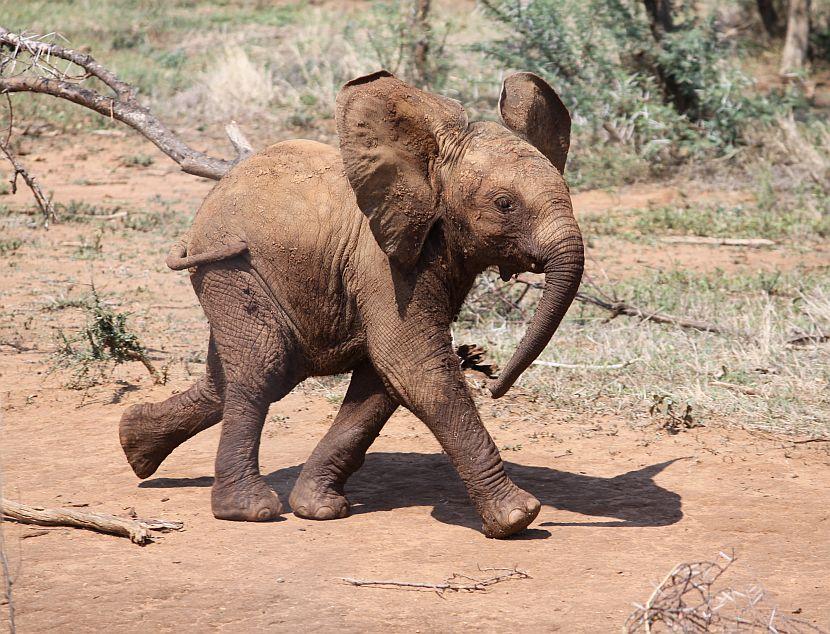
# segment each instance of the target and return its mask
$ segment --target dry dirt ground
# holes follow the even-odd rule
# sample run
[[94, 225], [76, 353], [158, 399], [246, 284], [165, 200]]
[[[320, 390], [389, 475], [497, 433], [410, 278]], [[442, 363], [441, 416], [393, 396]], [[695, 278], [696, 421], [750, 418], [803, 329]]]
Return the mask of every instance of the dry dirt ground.
[[[656, 425], [636, 426], [616, 418], [589, 419], [539, 407], [518, 388], [497, 405], [480, 396], [482, 416], [501, 448], [512, 478], [543, 501], [542, 511], [530, 530], [505, 542], [485, 539], [457, 478], [427, 430], [407, 412], [396, 414], [347, 488], [354, 512], [350, 519], [315, 523], [286, 514], [281, 521], [261, 525], [215, 521], [210, 512], [210, 483], [218, 429], [209, 430], [176, 451], [155, 476], [140, 484], [129, 468], [118, 445], [117, 424], [128, 404], [160, 399], [185, 388], [202, 371], [207, 329], [186, 277], [163, 267], [163, 253], [175, 236], [121, 229], [117, 218], [102, 235], [100, 252], [80, 257], [77, 244], [94, 240], [98, 224], [61, 224], [43, 232], [12, 216], [3, 219], [2, 237], [27, 240], [17, 253], [0, 259], [0, 389], [5, 496], [42, 506], [80, 505], [94, 511], [183, 520], [186, 529], [141, 548], [124, 539], [78, 530], [5, 524], [6, 545], [15, 573], [14, 599], [20, 631], [348, 631], [618, 631], [632, 609], [676, 563], [712, 558], [721, 550], [734, 548], [739, 556], [727, 582], [739, 589], [760, 581], [782, 614], [796, 613], [815, 625], [830, 626], [830, 500], [828, 443], [805, 443], [715, 425], [670, 436]], [[54, 138], [35, 143], [26, 159], [61, 200], [140, 207], [157, 194], [182, 214], [194, 209], [212, 184], [181, 174], [162, 158], [148, 168], [121, 168], [119, 156], [155, 152], [140, 140], [91, 136], [70, 143]], [[140, 364], [121, 365], [108, 381], [85, 392], [64, 388], [65, 375], [49, 372], [55, 332], [82, 324], [83, 314], [60, 303], [87, 293], [92, 279], [100, 293], [131, 313], [131, 327], [142, 335], [157, 366], [168, 366], [169, 384], [155, 387]], [[285, 502], [304, 460], [333, 419], [343, 383], [309, 382], [271, 409], [262, 446], [262, 470]], [[691, 247], [673, 251], [596, 239], [589, 261], [617, 278], [638, 267], [680, 265], [698, 269], [796, 265], [828, 253], [761, 252]], [[477, 567], [515, 567], [528, 571], [532, 578], [497, 584], [486, 593], [456, 594], [351, 587], [342, 577], [439, 582], [454, 573], [482, 576]], [[617, 195], [590, 193], [575, 197], [576, 214], [643, 205], [648, 199], [672, 200], [670, 188], [640, 187]], [[23, 204], [25, 196], [0, 198], [0, 203]]]

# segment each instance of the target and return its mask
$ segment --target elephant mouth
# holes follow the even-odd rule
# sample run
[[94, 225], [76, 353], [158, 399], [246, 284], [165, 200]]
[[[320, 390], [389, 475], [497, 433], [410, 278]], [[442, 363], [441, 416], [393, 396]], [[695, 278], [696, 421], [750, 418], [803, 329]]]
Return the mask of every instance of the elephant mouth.
[[529, 271], [533, 273], [544, 273], [544, 264], [534, 262], [528, 266], [504, 265], [499, 265], [499, 274], [502, 281], [506, 282], [515, 277], [522, 272]]

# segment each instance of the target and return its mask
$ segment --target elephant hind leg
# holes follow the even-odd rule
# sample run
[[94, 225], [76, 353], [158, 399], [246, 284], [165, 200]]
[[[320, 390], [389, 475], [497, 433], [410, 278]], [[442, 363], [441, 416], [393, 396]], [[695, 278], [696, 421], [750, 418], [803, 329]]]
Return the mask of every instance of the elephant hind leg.
[[295, 515], [308, 519], [325, 520], [346, 517], [349, 513], [349, 503], [344, 494], [344, 488], [347, 478], [361, 467], [368, 449], [397, 407], [397, 402], [389, 396], [371, 364], [365, 362], [354, 370], [344, 401], [332, 425], [306, 462], [289, 498], [289, 502]]
[[211, 496], [213, 515], [219, 519], [242, 521], [265, 521], [275, 519], [283, 511], [278, 496], [262, 477], [259, 467], [259, 450], [262, 429], [270, 404], [280, 399], [306, 377], [306, 364], [290, 323], [246, 263], [240, 260], [231, 260], [199, 268], [191, 278], [209, 322], [225, 378], [222, 430], [215, 463], [215, 479]]
[[185, 441], [202, 431], [218, 423], [222, 419], [224, 388], [224, 373], [212, 337], [209, 344], [205, 375], [199, 378], [196, 383], [183, 393], [177, 394], [160, 403], [146, 403], [134, 405], [127, 409], [122, 416], [119, 431], [121, 445], [129, 463], [138, 477], [144, 479], [153, 474], [170, 453]]

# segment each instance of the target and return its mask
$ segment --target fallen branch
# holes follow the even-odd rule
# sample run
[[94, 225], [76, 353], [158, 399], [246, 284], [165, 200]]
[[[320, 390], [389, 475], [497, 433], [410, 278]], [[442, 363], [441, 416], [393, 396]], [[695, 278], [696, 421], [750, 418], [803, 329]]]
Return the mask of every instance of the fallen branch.
[[152, 541], [149, 531], [164, 532], [183, 529], [183, 522], [152, 519], [128, 518], [104, 514], [81, 512], [69, 508], [49, 509], [25, 505], [3, 498], [0, 502], [0, 512], [4, 517], [21, 523], [45, 526], [63, 526], [81, 528], [126, 537], [136, 544], [144, 545]]
[[483, 579], [477, 579], [454, 572], [451, 577], [440, 583], [415, 582], [388, 580], [365, 580], [349, 578], [340, 578], [347, 584], [360, 587], [377, 587], [389, 589], [408, 589], [433, 591], [442, 596], [446, 592], [486, 592], [488, 587], [504, 581], [532, 578], [527, 572], [515, 568], [478, 568], [482, 572], [495, 572], [499, 573]]
[[[232, 161], [210, 156], [189, 146], [176, 135], [147, 108], [138, 102], [136, 89], [119, 78], [89, 55], [29, 36], [17, 35], [0, 26], [0, 49], [6, 49], [0, 59], [0, 72], [7, 68], [23, 67], [23, 71], [13, 76], [0, 76], [0, 93], [31, 92], [45, 94], [72, 102], [128, 125], [152, 142], [164, 153], [180, 165], [184, 172], [202, 177], [218, 180], [238, 162], [251, 154], [253, 150], [237, 125], [232, 122], [225, 129], [238, 156]], [[61, 70], [52, 64], [52, 59], [62, 59], [84, 70], [83, 74], [69, 76], [68, 69]], [[113, 92], [106, 94], [80, 84], [91, 76], [99, 80]]]
[[[657, 312], [648, 311], [623, 301], [610, 298], [606, 299], [580, 291], [576, 293], [575, 301], [596, 306], [612, 313], [610, 320], [620, 315], [629, 316], [656, 323], [672, 324], [683, 328], [732, 336], [737, 336], [748, 338], [748, 334], [725, 328], [713, 323]], [[544, 284], [520, 276], [515, 277], [515, 282], [528, 285], [534, 288], [544, 289]]]
[[689, 244], [719, 246], [729, 246], [755, 248], [773, 246], [777, 243], [769, 239], [755, 238], [750, 239], [740, 238], [725, 238], [711, 237], [689, 236], [669, 236], [660, 238], [660, 242], [675, 244]]

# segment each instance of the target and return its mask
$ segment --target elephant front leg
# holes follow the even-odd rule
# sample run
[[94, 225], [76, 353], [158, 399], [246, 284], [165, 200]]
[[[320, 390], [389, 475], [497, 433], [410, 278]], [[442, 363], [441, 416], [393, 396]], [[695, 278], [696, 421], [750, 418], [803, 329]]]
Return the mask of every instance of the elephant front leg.
[[362, 466], [366, 452], [398, 405], [388, 394], [372, 366], [366, 362], [354, 370], [344, 401], [331, 427], [306, 462], [289, 498], [289, 502], [295, 515], [308, 519], [325, 520], [347, 517], [349, 513], [349, 503], [344, 494], [344, 488], [347, 478]]
[[465, 485], [469, 495], [483, 521], [483, 531], [487, 537], [502, 538], [523, 530], [535, 519], [540, 509], [540, 503], [536, 498], [515, 485], [506, 474], [497, 447], [482, 423], [451, 344], [449, 333], [437, 332], [419, 342], [387, 346], [382, 343], [375, 347], [378, 352], [379, 370], [396, 393], [399, 400], [426, 424], [444, 449]]

